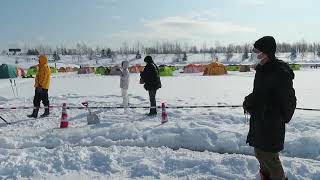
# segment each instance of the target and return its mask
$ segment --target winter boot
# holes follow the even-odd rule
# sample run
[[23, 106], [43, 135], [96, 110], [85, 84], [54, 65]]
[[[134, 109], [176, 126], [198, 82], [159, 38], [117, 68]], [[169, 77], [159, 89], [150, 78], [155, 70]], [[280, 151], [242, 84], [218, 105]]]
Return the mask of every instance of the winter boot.
[[38, 113], [39, 109], [33, 109], [33, 110], [32, 114], [28, 115], [27, 116], [27, 117], [32, 118], [37, 118], [38, 117]]
[[45, 112], [41, 115], [39, 116], [41, 117], [45, 117], [49, 116], [50, 112], [49, 114], [49, 108], [45, 108]]
[[149, 112], [148, 116], [153, 116], [157, 115], [157, 109], [155, 108], [150, 108], [150, 112]]
[[261, 180], [270, 180], [270, 177], [264, 173], [260, 170], [260, 176]]
[[[261, 180], [271, 180], [269, 176], [270, 175], [267, 175], [260, 170], [260, 176]], [[288, 180], [288, 176], [287, 178], [286, 176], [284, 180]]]

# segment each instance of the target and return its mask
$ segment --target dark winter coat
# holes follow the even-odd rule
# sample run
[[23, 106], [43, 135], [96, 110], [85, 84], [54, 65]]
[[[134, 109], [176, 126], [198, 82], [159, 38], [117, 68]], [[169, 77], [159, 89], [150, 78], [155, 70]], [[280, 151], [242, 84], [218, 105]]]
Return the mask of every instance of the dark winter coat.
[[246, 97], [243, 106], [245, 110], [251, 114], [250, 121], [250, 127], [247, 139], [247, 143], [252, 146], [266, 152], [280, 152], [283, 148], [285, 133], [285, 123], [288, 123], [292, 118], [296, 105], [295, 91], [293, 88], [293, 84], [294, 74], [288, 65], [288, 64], [280, 60], [274, 59], [267, 62], [266, 64], [257, 66], [255, 75], [253, 92]]
[[159, 70], [155, 63], [151, 62], [147, 62], [146, 66], [145, 66], [144, 70], [140, 75], [144, 82], [144, 88], [148, 91], [152, 90], [156, 90], [160, 88], [161, 88], [161, 83], [159, 74]]

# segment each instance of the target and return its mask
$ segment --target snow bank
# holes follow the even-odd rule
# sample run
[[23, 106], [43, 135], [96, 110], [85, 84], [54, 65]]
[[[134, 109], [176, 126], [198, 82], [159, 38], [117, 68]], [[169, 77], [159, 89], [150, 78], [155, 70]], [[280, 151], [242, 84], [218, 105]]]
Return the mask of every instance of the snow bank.
[[[87, 179], [186, 179], [258, 179], [258, 163], [254, 157], [250, 156], [231, 154], [221, 154], [206, 152], [195, 152], [182, 149], [178, 151], [174, 151], [168, 148], [147, 148], [112, 146], [108, 148], [104, 148], [96, 146], [90, 147], [72, 147], [65, 145], [54, 149], [40, 148], [36, 147], [19, 150], [0, 150], [1, 167], [0, 174], [0, 178], [23, 179]], [[319, 170], [320, 164], [318, 161], [307, 160], [295, 158], [282, 158], [285, 168], [288, 173], [289, 179], [315, 179], [320, 176]], [[302, 173], [302, 175], [295, 175]]]

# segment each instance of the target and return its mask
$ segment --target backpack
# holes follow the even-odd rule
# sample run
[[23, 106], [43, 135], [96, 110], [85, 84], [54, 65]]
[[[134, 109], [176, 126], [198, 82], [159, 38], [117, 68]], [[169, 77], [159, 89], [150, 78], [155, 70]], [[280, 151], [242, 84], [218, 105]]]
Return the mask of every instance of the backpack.
[[292, 81], [294, 78], [294, 74], [293, 72], [287, 63], [285, 63], [282, 61], [277, 61], [281, 64], [280, 66], [282, 70], [282, 72], [285, 72], [286, 74], [290, 74], [287, 80], [287, 86], [280, 88], [280, 109], [282, 117], [285, 123], [287, 123], [291, 120], [296, 108], [296, 102], [297, 100], [295, 94], [295, 88], [294, 90]]
[[281, 111], [282, 117], [285, 122], [285, 123], [289, 123], [292, 118], [293, 115], [296, 108], [296, 104], [297, 98], [296, 100], [295, 92], [294, 88], [290, 88], [288, 92], [285, 94], [281, 94], [285, 97], [283, 97], [283, 102], [281, 107]]

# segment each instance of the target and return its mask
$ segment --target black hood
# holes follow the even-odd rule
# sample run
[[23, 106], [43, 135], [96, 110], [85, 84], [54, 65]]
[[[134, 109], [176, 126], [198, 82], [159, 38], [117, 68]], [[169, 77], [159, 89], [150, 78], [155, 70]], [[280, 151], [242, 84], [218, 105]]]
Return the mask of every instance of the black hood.
[[147, 56], [144, 58], [144, 62], [149, 63], [154, 63], [151, 56]]
[[271, 72], [277, 71], [278, 72], [283, 75], [289, 77], [292, 81], [295, 77], [295, 75], [293, 71], [290, 67], [289, 64], [281, 60], [277, 59], [270, 59], [266, 64], [262, 65], [258, 64], [256, 68], [256, 71]]
[[280, 64], [281, 71], [287, 74], [287, 76], [293, 80], [295, 77], [295, 75], [293, 71], [288, 64], [283, 61], [279, 60], [278, 61]]

